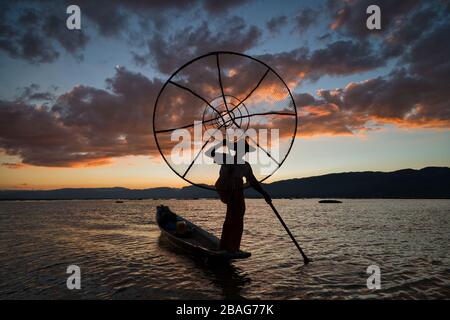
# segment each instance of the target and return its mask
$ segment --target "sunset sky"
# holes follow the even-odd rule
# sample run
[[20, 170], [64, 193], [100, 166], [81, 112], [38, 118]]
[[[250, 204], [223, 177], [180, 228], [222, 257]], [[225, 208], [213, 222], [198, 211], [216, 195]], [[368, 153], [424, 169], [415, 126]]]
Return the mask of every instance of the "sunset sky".
[[[243, 1], [169, 0], [139, 1], [3, 1], [0, 5], [0, 189], [48, 189], [64, 187], [107, 187], [120, 186], [134, 188], [187, 185], [184, 181], [174, 174], [159, 156], [152, 134], [152, 114], [157, 94], [168, 77], [180, 66], [195, 57], [213, 51], [226, 50], [245, 53], [266, 62], [289, 84], [298, 108], [298, 132], [292, 151], [284, 164], [269, 181], [347, 171], [391, 171], [404, 168], [421, 168], [427, 166], [450, 166], [450, 6], [448, 1], [389, 1]], [[366, 28], [366, 7], [371, 4], [379, 4], [382, 15], [382, 31], [371, 31]], [[66, 8], [71, 3], [81, 7], [81, 30], [68, 30], [65, 25]]]

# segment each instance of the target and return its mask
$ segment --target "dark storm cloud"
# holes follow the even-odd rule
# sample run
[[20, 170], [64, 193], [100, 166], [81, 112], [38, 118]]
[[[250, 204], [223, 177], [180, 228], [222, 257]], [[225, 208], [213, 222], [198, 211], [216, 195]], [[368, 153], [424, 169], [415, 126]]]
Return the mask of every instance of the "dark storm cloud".
[[213, 51], [224, 50], [244, 52], [257, 44], [261, 37], [262, 33], [260, 29], [255, 26], [248, 26], [242, 18], [234, 16], [228, 18], [224, 22], [224, 26], [230, 26], [225, 28], [218, 27], [217, 31], [211, 29], [207, 22], [203, 22], [197, 27], [188, 26], [179, 30], [167, 37], [164, 37], [160, 34], [156, 34], [148, 41], [148, 52], [144, 54], [135, 54], [134, 57], [136, 63], [140, 64], [153, 62], [156, 68], [163, 73], [172, 73], [176, 67], [181, 65], [185, 62], [201, 54]]
[[268, 31], [273, 34], [279, 33], [281, 28], [286, 25], [288, 20], [287, 17], [288, 16], [282, 15], [280, 16], [274, 17], [269, 20], [266, 24]]
[[298, 12], [294, 19], [295, 23], [295, 29], [298, 33], [302, 34], [308, 30], [310, 26], [312, 26], [317, 20], [320, 14], [320, 12], [321, 11], [310, 8], [303, 8]]

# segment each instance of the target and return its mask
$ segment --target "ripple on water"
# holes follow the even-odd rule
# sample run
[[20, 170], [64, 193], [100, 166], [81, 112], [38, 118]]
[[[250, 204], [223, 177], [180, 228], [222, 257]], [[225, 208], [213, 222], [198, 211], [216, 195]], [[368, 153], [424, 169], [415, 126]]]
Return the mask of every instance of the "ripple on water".
[[[161, 239], [154, 218], [155, 207], [162, 201], [127, 201], [119, 206], [113, 201], [36, 201], [0, 203], [0, 256], [1, 270], [0, 297], [5, 299], [26, 298], [41, 298], [180, 299], [217, 299], [221, 298], [242, 299], [370, 299], [379, 298], [414, 299], [450, 298], [450, 274], [448, 253], [450, 244], [450, 200], [346, 200], [338, 206], [324, 206], [312, 200], [274, 200], [275, 205], [306, 252], [314, 261], [305, 267], [301, 258], [276, 218], [262, 200], [248, 200], [242, 248], [252, 252], [252, 258], [224, 265], [215, 265], [180, 254]], [[216, 200], [173, 200], [165, 202], [173, 209], [219, 236], [226, 208]], [[77, 292], [66, 290], [66, 269], [69, 264], [79, 265], [82, 270], [82, 290]], [[366, 288], [366, 267], [372, 264], [380, 265], [382, 275], [382, 290], [372, 292]]]

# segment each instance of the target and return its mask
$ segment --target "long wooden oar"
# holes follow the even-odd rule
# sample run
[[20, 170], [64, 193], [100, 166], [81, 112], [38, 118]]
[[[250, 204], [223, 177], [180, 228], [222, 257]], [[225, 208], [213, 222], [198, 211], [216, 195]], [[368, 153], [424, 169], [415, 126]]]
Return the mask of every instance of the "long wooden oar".
[[272, 202], [267, 202], [272, 209], [273, 211], [276, 215], [280, 222], [283, 226], [290, 237], [292, 241], [293, 241], [297, 248], [300, 252], [303, 258], [304, 262], [304, 264], [308, 264], [310, 261], [308, 257], [305, 254], [297, 242], [285, 223], [274, 206], [273, 206]]

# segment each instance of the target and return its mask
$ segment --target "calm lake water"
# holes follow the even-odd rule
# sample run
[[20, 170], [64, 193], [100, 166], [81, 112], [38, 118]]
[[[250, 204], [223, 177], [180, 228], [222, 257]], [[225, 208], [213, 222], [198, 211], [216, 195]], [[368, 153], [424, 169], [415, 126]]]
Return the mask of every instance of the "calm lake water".
[[[253, 252], [251, 258], [224, 266], [211, 266], [206, 263], [175, 252], [161, 239], [154, 215], [156, 205], [162, 203], [219, 236], [226, 207], [216, 200], [125, 201], [121, 204], [111, 200], [95, 201], [44, 201], [0, 202], [0, 299], [49, 298], [167, 299], [210, 299], [233, 298], [262, 299], [355, 299], [379, 298], [420, 299], [450, 298], [450, 200], [346, 200], [341, 204], [319, 204], [317, 199], [301, 200], [274, 200], [275, 205], [313, 263], [303, 266], [301, 257], [270, 209], [262, 200], [248, 200], [242, 249]], [[67, 290], [66, 285], [66, 267], [73, 264], [81, 268], [81, 290]], [[381, 268], [381, 290], [368, 290], [366, 268], [374, 263]]]

